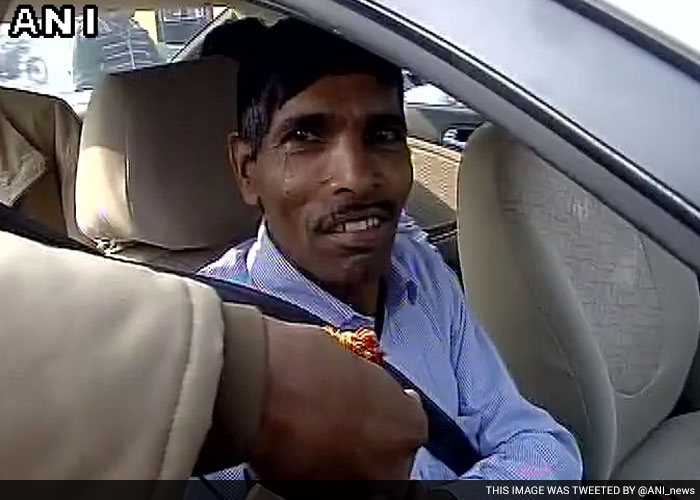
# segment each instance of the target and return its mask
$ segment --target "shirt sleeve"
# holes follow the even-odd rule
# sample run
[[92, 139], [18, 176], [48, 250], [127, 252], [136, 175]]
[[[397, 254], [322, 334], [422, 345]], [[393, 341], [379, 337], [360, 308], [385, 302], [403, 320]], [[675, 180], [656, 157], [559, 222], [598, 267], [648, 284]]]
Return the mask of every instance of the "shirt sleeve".
[[455, 277], [454, 282], [454, 309], [452, 317], [452, 361], [458, 385], [459, 403], [459, 414], [458, 421], [462, 427], [477, 433], [470, 437], [483, 458], [460, 479], [514, 480], [532, 479], [580, 480], [582, 475], [582, 461], [577, 445], [571, 434], [544, 410], [530, 403], [520, 395], [497, 351], [485, 332], [470, 316], [461, 287]]

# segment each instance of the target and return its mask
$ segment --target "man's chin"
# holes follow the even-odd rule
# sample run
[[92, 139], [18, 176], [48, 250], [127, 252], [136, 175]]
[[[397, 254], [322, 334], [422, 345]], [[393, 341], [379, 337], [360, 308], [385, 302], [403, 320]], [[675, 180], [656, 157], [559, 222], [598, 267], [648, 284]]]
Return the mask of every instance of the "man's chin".
[[316, 234], [308, 254], [304, 260], [306, 264], [306, 271], [311, 274], [316, 281], [327, 289], [360, 289], [377, 280], [385, 273], [390, 261], [391, 250], [394, 238], [394, 230], [380, 238], [371, 242], [371, 245], [357, 244], [359, 240], [331, 234]]

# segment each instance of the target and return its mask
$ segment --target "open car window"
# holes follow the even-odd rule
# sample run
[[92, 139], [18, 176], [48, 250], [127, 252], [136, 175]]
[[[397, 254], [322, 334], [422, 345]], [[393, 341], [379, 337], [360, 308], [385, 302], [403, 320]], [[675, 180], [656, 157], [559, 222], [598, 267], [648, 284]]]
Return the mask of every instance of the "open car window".
[[407, 70], [403, 70], [404, 94], [404, 100], [406, 104], [413, 105], [417, 104], [439, 106], [465, 106], [453, 97], [442, 90], [439, 87]]
[[51, 39], [30, 38], [27, 34], [15, 39], [8, 36], [9, 22], [0, 24], [0, 85], [60, 97], [70, 104], [80, 116], [85, 110], [92, 92], [102, 74], [136, 69], [170, 62], [176, 52], [226, 8], [210, 6], [152, 9], [125, 9], [101, 10], [99, 14], [98, 27], [99, 36], [93, 39], [83, 37], [79, 19], [75, 37], [68, 39], [59, 38]]

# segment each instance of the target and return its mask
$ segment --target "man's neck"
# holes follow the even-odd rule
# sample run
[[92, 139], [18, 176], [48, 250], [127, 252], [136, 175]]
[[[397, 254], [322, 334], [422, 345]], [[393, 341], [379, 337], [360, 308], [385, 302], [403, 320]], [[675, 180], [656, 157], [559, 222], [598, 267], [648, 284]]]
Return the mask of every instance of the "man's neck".
[[359, 313], [368, 316], [375, 316], [380, 288], [378, 279], [376, 280], [370, 280], [360, 288], [351, 290], [345, 289], [341, 289], [333, 290], [328, 287], [321, 285], [327, 291], [344, 302], [350, 305]]

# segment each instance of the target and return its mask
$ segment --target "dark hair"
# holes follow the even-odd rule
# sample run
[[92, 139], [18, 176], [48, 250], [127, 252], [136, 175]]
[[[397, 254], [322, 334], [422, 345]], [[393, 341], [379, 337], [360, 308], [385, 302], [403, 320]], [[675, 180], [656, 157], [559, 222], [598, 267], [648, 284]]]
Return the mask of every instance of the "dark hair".
[[403, 109], [403, 78], [400, 68], [373, 54], [333, 34], [294, 19], [285, 19], [268, 28], [260, 51], [241, 65], [238, 78], [238, 98], [237, 115], [239, 135], [250, 143], [252, 158], [256, 157], [264, 137], [268, 133], [273, 114], [290, 99], [325, 75], [340, 75], [356, 73], [373, 75], [381, 83], [396, 89], [399, 106]]
[[259, 19], [252, 17], [242, 19], [233, 21], [229, 20], [218, 26], [208, 33], [203, 41], [200, 53], [200, 57], [216, 56], [217, 55], [231, 58], [240, 62], [255, 55], [256, 48], [259, 46], [266, 33], [266, 29], [263, 23]]

